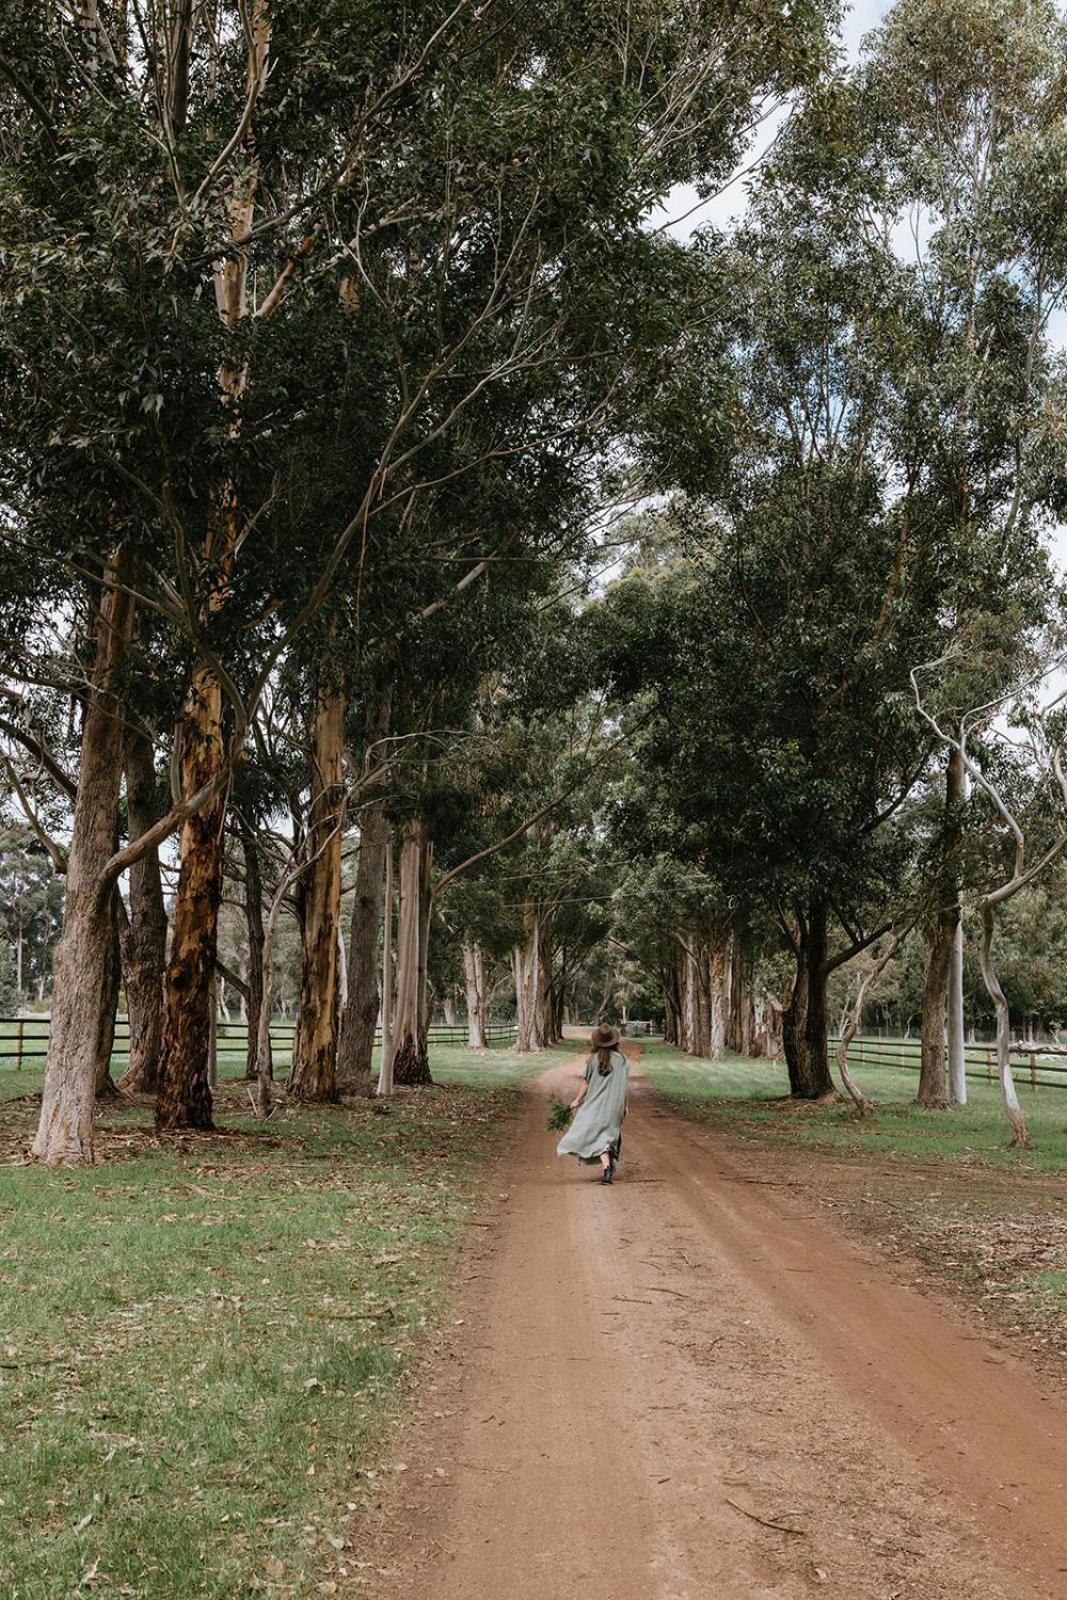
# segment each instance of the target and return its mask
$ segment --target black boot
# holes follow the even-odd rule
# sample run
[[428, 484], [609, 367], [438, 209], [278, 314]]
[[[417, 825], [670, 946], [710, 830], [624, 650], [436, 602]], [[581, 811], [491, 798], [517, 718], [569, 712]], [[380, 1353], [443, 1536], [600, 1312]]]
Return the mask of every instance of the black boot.
[[613, 1177], [613, 1169], [610, 1164], [602, 1171], [601, 1183], [605, 1185], [611, 1185]]

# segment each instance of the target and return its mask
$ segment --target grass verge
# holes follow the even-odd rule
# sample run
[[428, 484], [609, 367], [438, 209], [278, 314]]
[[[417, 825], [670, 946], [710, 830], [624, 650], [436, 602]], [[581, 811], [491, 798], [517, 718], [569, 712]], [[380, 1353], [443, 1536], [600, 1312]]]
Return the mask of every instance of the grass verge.
[[[278, 1111], [266, 1129], [252, 1122], [242, 1087], [220, 1090], [221, 1134], [159, 1142], [150, 1130], [148, 1104], [121, 1105], [100, 1119], [106, 1164], [85, 1172], [51, 1173], [12, 1162], [0, 1168], [4, 1295], [0, 1341], [0, 1592], [14, 1600], [64, 1600], [91, 1595], [149, 1600], [225, 1600], [258, 1594], [297, 1599], [359, 1578], [359, 1552], [349, 1546], [349, 1527], [369, 1494], [390, 1420], [399, 1413], [409, 1375], [442, 1308], [459, 1234], [487, 1159], [498, 1151], [516, 1104], [513, 1086], [528, 1066], [441, 1050], [433, 1067], [447, 1083], [380, 1105]], [[37, 1108], [28, 1101], [3, 1107], [6, 1142], [24, 1147]]]
[[969, 1084], [969, 1105], [947, 1111], [929, 1111], [914, 1104], [915, 1076], [887, 1067], [854, 1067], [864, 1090], [878, 1104], [875, 1117], [859, 1120], [850, 1103], [798, 1108], [789, 1104], [784, 1066], [734, 1057], [723, 1063], [696, 1061], [655, 1040], [647, 1043], [641, 1065], [679, 1115], [774, 1156], [774, 1171], [805, 1189], [840, 1221], [900, 1259], [910, 1273], [959, 1294], [993, 1328], [1017, 1335], [1061, 1383], [1067, 1381], [1067, 1147], [1067, 1094], [1058, 1088], [1019, 1089], [1036, 1147], [1030, 1151], [1011, 1150], [997, 1088], [981, 1082]]

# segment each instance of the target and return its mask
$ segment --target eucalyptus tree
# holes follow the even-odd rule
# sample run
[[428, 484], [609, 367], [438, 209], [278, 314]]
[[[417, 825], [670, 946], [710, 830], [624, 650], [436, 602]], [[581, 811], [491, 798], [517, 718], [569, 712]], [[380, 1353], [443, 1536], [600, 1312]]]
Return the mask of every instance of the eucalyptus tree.
[[998, 1071], [1005, 1113], [1011, 1129], [1013, 1146], [1030, 1147], [1031, 1139], [1015, 1087], [1010, 1057], [1011, 1033], [1010, 1005], [999, 976], [994, 948], [1000, 909], [1042, 878], [1062, 856], [1067, 844], [1067, 769], [1065, 751], [1064, 693], [1050, 691], [1049, 678], [1063, 669], [1063, 655], [1057, 650], [1054, 656], [1032, 655], [1025, 677], [1013, 662], [999, 694], [976, 705], [967, 705], [967, 665], [947, 656], [913, 669], [912, 680], [917, 710], [939, 739], [958, 754], [974, 784], [976, 804], [980, 799], [987, 808], [987, 837], [974, 891], [982, 927], [979, 961], [982, 979], [995, 1011]]
[[607, 619], [620, 648], [615, 680], [620, 691], [651, 696], [652, 715], [642, 747], [665, 789], [670, 830], [688, 840], [688, 852], [729, 896], [768, 906], [794, 955], [795, 969], [782, 1020], [791, 1087], [798, 1096], [816, 1098], [832, 1090], [827, 1060], [826, 982], [831, 973], [879, 936], [912, 846], [899, 811], [926, 763], [930, 741], [908, 710], [908, 668], [940, 638], [943, 550], [917, 530], [884, 445], [892, 414], [891, 378], [906, 364], [907, 282], [890, 249], [873, 250], [841, 213], [787, 204], [776, 172], [728, 254], [737, 286], [733, 350], [738, 376], [737, 445], [716, 492], [678, 503], [670, 514], [672, 558], [659, 567], [635, 570], [607, 599]]
[[[830, 94], [837, 137], [830, 204], [852, 208], [857, 228], [881, 247], [891, 238], [909, 271], [908, 364], [893, 378], [900, 408], [892, 443], [918, 526], [949, 549], [941, 603], [957, 628], [965, 630], [972, 614], [1000, 613], [1002, 646], [1040, 620], [1045, 574], [1038, 541], [1059, 494], [1050, 442], [1054, 388], [1047, 330], [1067, 288], [1063, 205], [1067, 38], [1058, 7], [1044, 0], [898, 0], [848, 84]], [[962, 1094], [960, 863], [964, 762], [957, 751], [947, 755], [946, 808], [939, 859], [932, 865], [937, 889], [924, 1002], [920, 1103], [943, 1106], [949, 1097], [944, 1038], [948, 1019], [955, 1091]], [[842, 144], [852, 159], [840, 162]]]
[[[540, 395], [493, 440], [495, 457], [520, 457], [575, 429], [597, 428], [640, 373], [639, 353], [669, 347], [678, 322], [669, 285], [677, 251], [640, 229], [641, 216], [679, 180], [715, 181], [731, 169], [757, 101], [812, 75], [823, 47], [823, 5], [546, 6], [466, 0], [404, 11], [387, 30], [373, 5], [187, 5], [172, 15], [136, 0], [131, 4], [9, 6], [0, 27], [0, 141], [5, 157], [0, 358], [5, 376], [4, 502], [15, 509], [21, 550], [41, 543], [99, 587], [70, 855], [62, 985], [36, 1152], [45, 1161], [92, 1159], [90, 1023], [105, 1003], [112, 886], [127, 868], [178, 829], [181, 861], [168, 974], [160, 1128], [211, 1125], [205, 1078], [226, 788], [247, 741], [256, 701], [287, 646], [324, 602], [344, 565], [364, 566], [372, 524], [413, 503], [435, 477], [434, 444], [463, 425], [474, 407], [536, 372], [561, 374], [547, 418]], [[181, 648], [185, 676], [171, 806], [141, 838], [115, 848], [124, 676], [138, 606], [161, 614]], [[313, 518], [324, 440], [350, 430], [355, 468], [324, 519]]]

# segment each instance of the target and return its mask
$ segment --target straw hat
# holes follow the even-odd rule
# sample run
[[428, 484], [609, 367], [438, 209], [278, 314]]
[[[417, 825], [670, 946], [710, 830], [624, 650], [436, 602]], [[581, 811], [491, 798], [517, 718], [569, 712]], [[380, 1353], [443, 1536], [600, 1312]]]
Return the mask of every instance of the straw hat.
[[619, 1029], [607, 1024], [598, 1024], [593, 1030], [591, 1038], [591, 1045], [593, 1050], [612, 1049], [619, 1045], [621, 1038]]

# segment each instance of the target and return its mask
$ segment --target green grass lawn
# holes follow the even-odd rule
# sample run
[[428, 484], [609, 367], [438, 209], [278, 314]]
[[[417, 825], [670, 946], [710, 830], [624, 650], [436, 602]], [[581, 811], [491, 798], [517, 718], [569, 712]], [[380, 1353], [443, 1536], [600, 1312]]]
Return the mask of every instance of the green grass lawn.
[[[223, 1087], [219, 1109], [224, 1134], [156, 1141], [147, 1102], [105, 1111], [100, 1122], [105, 1163], [90, 1171], [52, 1172], [12, 1163], [0, 1167], [0, 1253], [4, 1288], [0, 1332], [0, 1593], [14, 1600], [60, 1600], [87, 1595], [154, 1600], [233, 1600], [246, 1595], [304, 1597], [360, 1577], [350, 1525], [373, 1485], [389, 1423], [402, 1406], [406, 1380], [442, 1310], [460, 1229], [479, 1190], [479, 1173], [500, 1147], [516, 1104], [515, 1082], [546, 1065], [545, 1059], [437, 1048], [431, 1060], [443, 1086], [353, 1108], [279, 1110], [266, 1128], [252, 1121], [241, 1089]], [[37, 1106], [9, 1098], [0, 1114], [7, 1149], [25, 1148]]]
[[733, 1057], [721, 1063], [697, 1061], [656, 1040], [646, 1042], [642, 1066], [682, 1114], [748, 1138], [781, 1141], [843, 1154], [872, 1155], [894, 1159], [979, 1163], [1022, 1172], [1067, 1172], [1067, 1089], [1042, 1086], [1032, 1091], [1021, 1074], [1018, 1090], [1036, 1147], [1032, 1151], [1008, 1150], [1008, 1132], [997, 1087], [976, 1079], [968, 1082], [968, 1106], [944, 1111], [926, 1110], [915, 1105], [916, 1074], [890, 1066], [853, 1063], [853, 1075], [878, 1108], [873, 1118], [859, 1119], [850, 1102], [795, 1111], [782, 1108], [788, 1085], [784, 1064]]

